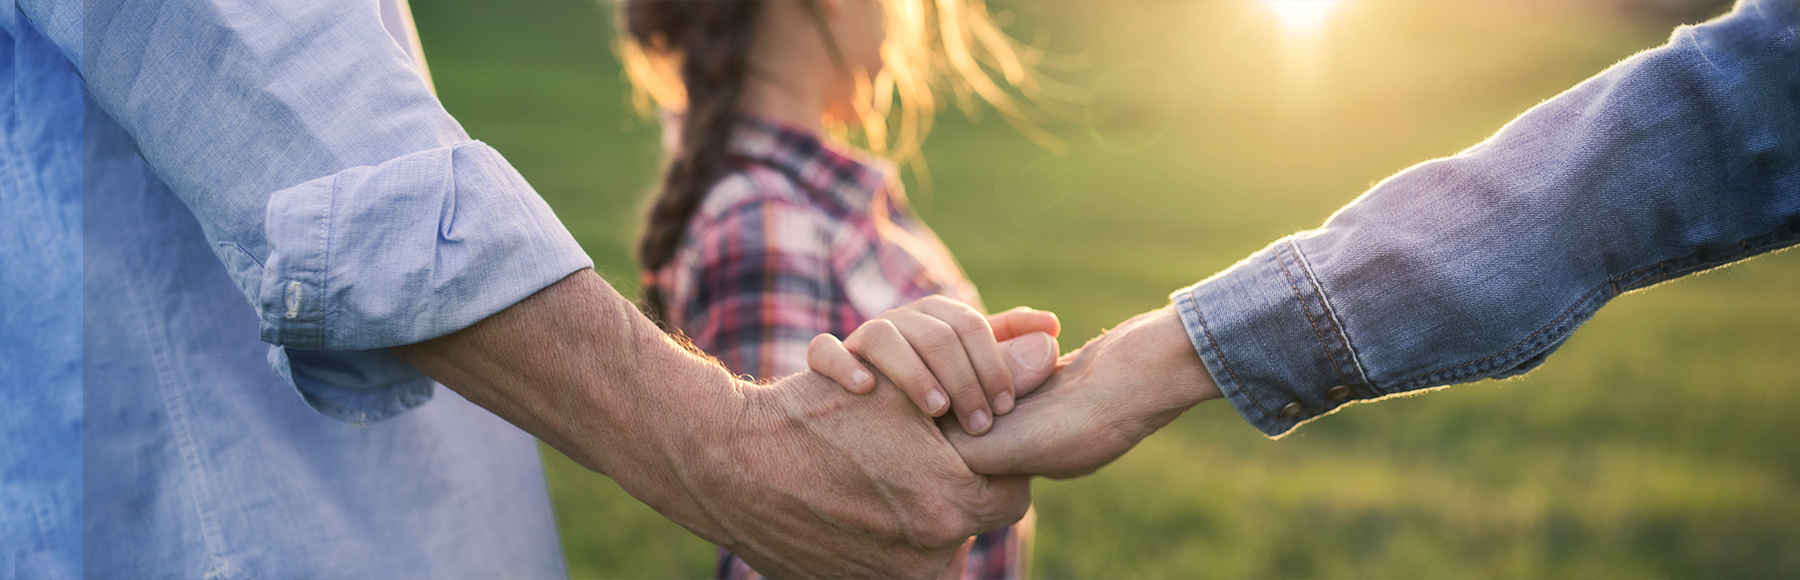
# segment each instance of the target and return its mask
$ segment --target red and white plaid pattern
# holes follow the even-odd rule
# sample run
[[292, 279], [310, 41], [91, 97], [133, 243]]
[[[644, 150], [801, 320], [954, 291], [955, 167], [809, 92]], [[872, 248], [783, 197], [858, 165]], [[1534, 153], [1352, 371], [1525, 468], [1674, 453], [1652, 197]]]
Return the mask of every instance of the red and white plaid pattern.
[[[939, 294], [981, 307], [977, 293], [938, 238], [911, 213], [890, 163], [825, 144], [813, 133], [746, 118], [737, 129], [731, 145], [731, 173], [715, 185], [699, 208], [673, 261], [646, 278], [666, 297], [669, 322], [734, 371], [765, 379], [805, 371], [807, 343], [820, 332], [843, 338], [873, 316], [925, 296]], [[1021, 531], [1010, 527], [979, 536], [965, 569], [964, 578], [1016, 578], [1023, 566]], [[758, 578], [739, 560], [721, 548], [717, 575], [721, 578]]]
[[693, 218], [674, 260], [654, 274], [653, 282], [666, 298], [669, 322], [736, 372], [773, 378], [806, 370], [805, 345], [818, 333], [832, 333], [842, 338], [875, 315], [934, 293], [979, 305], [977, 294], [935, 235], [910, 213], [889, 164], [830, 148], [812, 134], [750, 119], [741, 124], [732, 143], [732, 172], [713, 187]]

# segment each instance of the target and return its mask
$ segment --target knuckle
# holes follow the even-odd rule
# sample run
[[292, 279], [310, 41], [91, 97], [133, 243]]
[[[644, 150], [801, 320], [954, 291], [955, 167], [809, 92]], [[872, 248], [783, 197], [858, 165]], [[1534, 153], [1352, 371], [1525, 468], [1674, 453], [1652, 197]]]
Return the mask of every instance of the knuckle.
[[985, 332], [992, 333], [985, 317], [971, 309], [957, 311], [950, 315], [947, 321], [960, 332], [967, 334]]
[[1101, 421], [1090, 430], [1091, 435], [1083, 445], [1087, 450], [1088, 460], [1081, 462], [1069, 471], [1074, 475], [1085, 475], [1112, 461], [1130, 450], [1138, 440], [1129, 427], [1111, 421]]
[[878, 345], [890, 342], [899, 335], [898, 330], [890, 320], [877, 318], [867, 322], [852, 333], [844, 343], [846, 347], [854, 351], [860, 351], [871, 345]]
[[1013, 501], [1001, 501], [990, 504], [986, 513], [990, 521], [1004, 522], [1009, 525], [1022, 519], [1030, 509], [1031, 505], [1029, 494], [1020, 497]]
[[1109, 425], [1101, 431], [1096, 439], [1097, 446], [1101, 451], [1104, 457], [1112, 458], [1123, 454], [1128, 451], [1134, 446], [1136, 439], [1126, 428], [1116, 425]]
[[919, 368], [907, 373], [904, 379], [905, 385], [910, 389], [922, 395], [940, 387], [934, 375], [927, 369]]
[[929, 326], [922, 331], [921, 338], [922, 346], [935, 351], [942, 351], [960, 347], [961, 343], [959, 335], [947, 324], [941, 322]]
[[969, 516], [961, 510], [942, 502], [933, 502], [924, 506], [914, 514], [918, 541], [927, 549], [938, 549], [962, 543], [970, 535], [974, 526]]
[[834, 344], [836, 339], [827, 334], [822, 334], [815, 337], [809, 342], [808, 347], [809, 356], [827, 355], [832, 353]]
[[870, 320], [863, 325], [860, 329], [865, 329], [873, 333], [884, 333], [898, 331], [893, 321], [884, 317]]
[[975, 377], [967, 377], [968, 381], [955, 381], [953, 386], [948, 386], [947, 391], [961, 413], [971, 413], [976, 410], [987, 409], [986, 391]]
[[904, 335], [896, 324], [889, 320], [883, 319], [876, 323], [871, 323], [870, 334], [871, 338], [885, 343], [904, 340]]

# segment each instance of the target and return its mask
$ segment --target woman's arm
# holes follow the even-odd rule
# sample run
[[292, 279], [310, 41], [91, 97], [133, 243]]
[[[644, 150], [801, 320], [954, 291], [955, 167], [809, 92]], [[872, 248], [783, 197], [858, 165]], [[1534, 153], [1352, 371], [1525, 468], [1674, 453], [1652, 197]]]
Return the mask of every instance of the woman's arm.
[[1172, 296], [1192, 343], [1227, 399], [1248, 421], [1275, 436], [1349, 403], [1384, 398], [1439, 386], [1523, 374], [1538, 365], [1613, 296], [1793, 244], [1800, 240], [1800, 6], [1789, 1], [1745, 1], [1726, 17], [1676, 31], [1668, 44], [1632, 57], [1521, 115], [1487, 140], [1455, 156], [1420, 164], [1386, 180], [1332, 216], [1320, 229], [1289, 236], [1226, 271]]
[[[1113, 459], [1188, 405], [1222, 394], [1253, 426], [1274, 437], [1350, 403], [1384, 398], [1443, 385], [1517, 375], [1536, 367], [1601, 306], [1619, 294], [1800, 243], [1800, 5], [1785, 1], [1745, 0], [1724, 18], [1677, 30], [1668, 44], [1631, 58], [1522, 115], [1486, 141], [1450, 158], [1424, 163], [1388, 179], [1331, 217], [1322, 228], [1288, 237], [1205, 281], [1174, 293], [1174, 304], [1105, 335], [1073, 356], [1067, 368], [986, 437], [947, 433], [975, 469], [991, 473], [1085, 473]], [[1109, 446], [1058, 446], [1067, 441], [1111, 441]], [[1096, 421], [1082, 409], [1109, 409]], [[1152, 354], [1142, 365], [1118, 364]], [[1183, 342], [1187, 355], [1167, 354]]]

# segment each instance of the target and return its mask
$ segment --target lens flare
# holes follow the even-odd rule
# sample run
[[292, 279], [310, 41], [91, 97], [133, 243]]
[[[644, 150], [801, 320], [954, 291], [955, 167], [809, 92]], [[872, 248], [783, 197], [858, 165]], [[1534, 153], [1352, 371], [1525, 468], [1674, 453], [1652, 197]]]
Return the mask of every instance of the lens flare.
[[1134, 153], [1146, 150], [1156, 144], [1171, 129], [1180, 104], [1180, 88], [1175, 77], [1161, 66], [1147, 62], [1135, 61], [1120, 64], [1103, 74], [1092, 90], [1084, 114], [1089, 134], [1102, 147], [1116, 152]]
[[1264, 4], [1274, 12], [1284, 29], [1291, 33], [1311, 33], [1321, 28], [1330, 10], [1336, 2], [1332, 0], [1264, 0]]

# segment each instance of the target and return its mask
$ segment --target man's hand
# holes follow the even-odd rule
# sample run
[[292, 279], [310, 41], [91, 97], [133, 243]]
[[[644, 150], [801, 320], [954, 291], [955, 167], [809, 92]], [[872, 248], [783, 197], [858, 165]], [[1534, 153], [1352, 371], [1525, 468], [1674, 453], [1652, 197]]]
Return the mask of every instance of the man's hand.
[[971, 437], [957, 429], [945, 428], [944, 433], [975, 472], [997, 474], [1034, 474], [1060, 479], [1088, 474], [1124, 454], [1143, 439], [1201, 401], [1221, 396], [1191, 344], [1172, 305], [1134, 317], [1061, 359], [1057, 373], [1030, 395], [1019, 399], [1013, 412], [982, 437]]
[[783, 577], [933, 577], [969, 536], [1010, 524], [1024, 515], [1030, 501], [1027, 477], [989, 477], [971, 473], [930, 419], [917, 413], [902, 391], [882, 379], [872, 395], [855, 395], [816, 373], [797, 375], [767, 386], [737, 380], [716, 364], [675, 344], [591, 271], [582, 271], [461, 332], [392, 350], [425, 373], [540, 438], [583, 465], [614, 478], [630, 494], [701, 537], [727, 547], [765, 575]]
[[[873, 394], [859, 396], [814, 373], [804, 373], [765, 387], [744, 385], [743, 419], [723, 431], [711, 455], [690, 469], [690, 485], [707, 490], [695, 494], [696, 503], [728, 537], [713, 538], [769, 577], [807, 576], [881, 577], [937, 574], [970, 536], [1010, 524], [1022, 517], [1030, 502], [1028, 477], [1013, 476], [990, 477], [971, 473], [931, 420], [913, 409], [905, 394], [884, 379]], [[699, 533], [705, 526], [689, 526]]]

